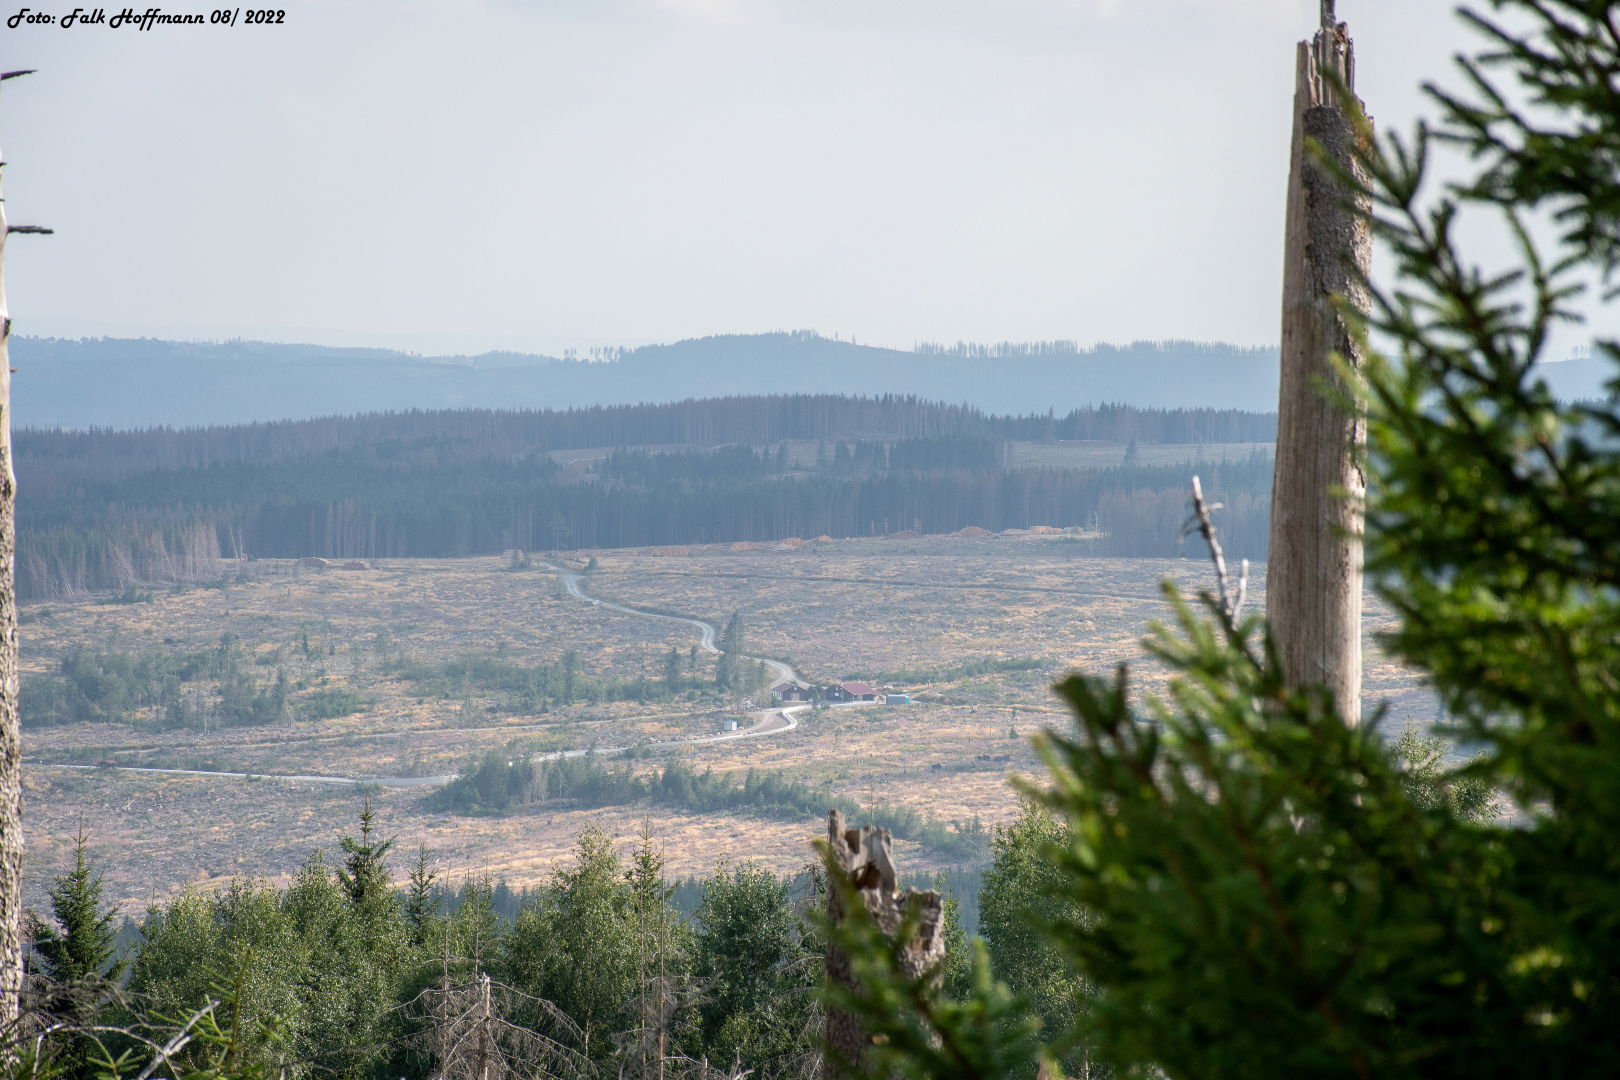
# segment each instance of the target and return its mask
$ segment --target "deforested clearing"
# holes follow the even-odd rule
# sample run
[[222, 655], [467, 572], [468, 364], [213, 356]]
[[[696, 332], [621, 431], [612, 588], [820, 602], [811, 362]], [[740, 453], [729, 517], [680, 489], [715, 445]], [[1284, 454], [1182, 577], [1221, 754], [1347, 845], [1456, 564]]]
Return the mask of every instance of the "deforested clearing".
[[[1012, 819], [1017, 801], [1007, 776], [1040, 769], [1028, 735], [1068, 721], [1047, 687], [1066, 671], [1130, 664], [1151, 691], [1163, 690], [1139, 642], [1145, 623], [1171, 614], [1159, 582], [1172, 578], [1188, 594], [1208, 585], [1207, 564], [1193, 560], [1097, 558], [1065, 536], [1020, 536], [844, 540], [732, 552], [729, 545], [694, 547], [677, 560], [657, 549], [573, 551], [514, 570], [512, 558], [375, 560], [366, 574], [261, 559], [224, 587], [153, 593], [147, 602], [33, 605], [23, 610], [28, 901], [39, 904], [82, 816], [108, 871], [109, 897], [135, 911], [155, 894], [242, 877], [285, 880], [315, 846], [329, 846], [351, 826], [362, 788], [283, 776], [379, 779], [450, 777], [496, 751], [507, 761], [574, 749], [639, 748], [628, 756], [603, 755], [595, 768], [651, 778], [672, 767], [745, 776], [777, 774], [831, 799], [936, 823], [896, 842], [918, 872], [980, 861], [964, 834]], [[721, 856], [754, 857], [783, 873], [807, 863], [818, 814], [700, 813], [647, 799], [594, 806], [566, 798], [534, 799], [507, 812], [472, 815], [445, 806], [442, 781], [411, 787], [366, 787], [403, 848], [426, 843], [446, 865], [493, 874], [517, 887], [542, 881], [585, 824], [599, 824], [625, 841], [646, 820], [663, 836], [673, 874], [706, 873]], [[740, 616], [748, 654], [785, 661], [813, 687], [854, 679], [910, 693], [909, 705], [859, 704], [799, 713], [794, 730], [733, 741], [661, 746], [755, 724], [770, 695], [761, 687], [718, 691], [715, 654], [701, 652], [695, 626], [607, 605], [725, 623]], [[1399, 719], [1432, 717], [1432, 703], [1411, 674], [1381, 659], [1372, 638], [1388, 617], [1373, 606], [1367, 627], [1369, 697], [1392, 699]], [[95, 668], [101, 687], [127, 667], [124, 698], [72, 698], [71, 674]], [[166, 704], [140, 696], [142, 664], [187, 676]], [[29, 705], [54, 686], [56, 713], [29, 715]], [[1250, 603], [1264, 605], [1264, 566], [1251, 570]], [[564, 589], [559, 570], [575, 575], [589, 602]]]

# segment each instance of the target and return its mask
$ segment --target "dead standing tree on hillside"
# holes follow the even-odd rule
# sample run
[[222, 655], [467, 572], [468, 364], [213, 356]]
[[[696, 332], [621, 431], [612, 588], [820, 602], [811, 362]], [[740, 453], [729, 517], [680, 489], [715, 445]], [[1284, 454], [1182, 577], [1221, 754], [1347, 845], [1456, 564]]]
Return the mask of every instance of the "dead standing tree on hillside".
[[[50, 233], [47, 228], [7, 225], [4, 198], [0, 196], [0, 460], [0, 567], [0, 1026], [8, 1029], [17, 1021], [23, 978], [21, 947], [22, 902], [19, 876], [23, 847], [21, 811], [21, 749], [18, 706], [19, 683], [15, 578], [15, 479], [11, 448], [9, 340], [11, 326], [4, 288], [4, 259], [6, 240], [14, 233]], [[28, 71], [0, 72], [0, 83], [32, 72]]]
[[[936, 981], [941, 978], [945, 956], [943, 903], [938, 891], [898, 890], [890, 829], [873, 827], [846, 828], [841, 811], [831, 810], [828, 817], [827, 846], [832, 857], [828, 866], [845, 876], [878, 929], [892, 939], [901, 929], [914, 902], [915, 933], [904, 942], [901, 959], [904, 977], [917, 980], [932, 971]], [[843, 1062], [861, 1069], [869, 1039], [858, 1016], [837, 1010], [827, 1011], [824, 1032], [829, 1053], [823, 1058], [823, 1080], [837, 1080], [849, 1074]], [[825, 978], [850, 989], [856, 987], [850, 957], [831, 942], [825, 952]], [[843, 891], [830, 881], [827, 891], [827, 917], [835, 927], [844, 920]]]
[[440, 986], [427, 989], [407, 1006], [406, 1016], [426, 1029], [418, 1041], [432, 1056], [432, 1080], [584, 1080], [595, 1075], [595, 1068], [585, 1055], [569, 1047], [566, 1042], [583, 1042], [584, 1032], [554, 1004], [493, 981], [487, 973], [479, 972], [469, 981], [454, 981], [447, 972]]
[[1330, 359], [1335, 356], [1359, 370], [1362, 349], [1336, 306], [1342, 302], [1365, 314], [1371, 305], [1366, 285], [1371, 260], [1370, 202], [1349, 192], [1315, 151], [1345, 175], [1365, 177], [1355, 153], [1367, 127], [1345, 109], [1362, 107], [1354, 98], [1354, 53], [1346, 25], [1335, 20], [1333, 0], [1321, 0], [1321, 26], [1311, 42], [1299, 43], [1287, 209], [1278, 430], [1266, 589], [1268, 617], [1286, 680], [1293, 686], [1323, 684], [1333, 692], [1340, 714], [1352, 724], [1360, 717], [1363, 465], [1365, 420], [1343, 406], [1342, 382]]

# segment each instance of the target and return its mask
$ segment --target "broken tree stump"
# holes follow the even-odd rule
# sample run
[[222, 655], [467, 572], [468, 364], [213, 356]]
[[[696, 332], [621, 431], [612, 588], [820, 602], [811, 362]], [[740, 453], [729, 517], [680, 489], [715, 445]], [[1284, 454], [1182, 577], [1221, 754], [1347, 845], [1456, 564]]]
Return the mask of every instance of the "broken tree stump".
[[1364, 419], [1323, 394], [1326, 387], [1343, 387], [1329, 359], [1336, 354], [1356, 370], [1362, 362], [1361, 349], [1334, 303], [1341, 297], [1364, 315], [1371, 308], [1366, 283], [1371, 261], [1370, 202], [1348, 190], [1306, 151], [1310, 139], [1341, 169], [1365, 183], [1366, 171], [1355, 155], [1363, 134], [1341, 100], [1334, 78], [1354, 95], [1354, 51], [1346, 24], [1335, 21], [1333, 0], [1321, 0], [1321, 26], [1310, 42], [1299, 43], [1287, 207], [1278, 429], [1266, 584], [1267, 616], [1288, 686], [1326, 685], [1347, 723], [1359, 722], [1361, 694], [1362, 506], [1366, 488], [1361, 458], [1366, 436]]
[[[932, 971], [937, 984], [942, 977], [945, 952], [943, 903], [938, 891], [898, 890], [890, 829], [869, 826], [846, 828], [841, 811], [829, 811], [827, 841], [838, 868], [855, 888], [871, 919], [891, 939], [898, 931], [911, 903], [918, 901], [916, 934], [902, 947], [902, 968], [907, 979], [918, 979]], [[833, 1080], [846, 1075], [834, 1057], [838, 1055], [852, 1063], [862, 1063], [870, 1039], [857, 1016], [829, 1009], [825, 1019], [825, 1036], [834, 1053], [823, 1058], [823, 1080]], [[826, 978], [852, 990], [856, 985], [848, 955], [829, 942], [825, 955]], [[838, 925], [845, 916], [841, 891], [831, 881], [827, 890], [827, 912], [830, 922]]]

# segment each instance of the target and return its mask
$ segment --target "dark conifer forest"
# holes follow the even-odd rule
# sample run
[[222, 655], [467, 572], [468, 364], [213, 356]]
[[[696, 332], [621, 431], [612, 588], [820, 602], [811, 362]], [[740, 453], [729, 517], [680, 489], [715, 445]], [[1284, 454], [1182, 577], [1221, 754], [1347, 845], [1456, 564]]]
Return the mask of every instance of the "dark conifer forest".
[[[1101, 530], [1097, 554], [1168, 557], [1177, 553], [1188, 467], [1128, 464], [1099, 468], [1014, 467], [1008, 443], [1220, 444], [1270, 442], [1275, 436], [1275, 415], [1222, 410], [1157, 410], [1105, 405], [1063, 415], [991, 416], [969, 407], [901, 397], [802, 396], [729, 398], [553, 411], [418, 411], [185, 430], [20, 430], [15, 439], [19, 497], [18, 582], [23, 600], [215, 578], [235, 556], [356, 558], [451, 557], [504, 551], [624, 547], [956, 531], [969, 526], [995, 531], [1044, 525]], [[1226, 532], [1236, 555], [1264, 559], [1271, 462], [1264, 453], [1200, 465], [1208, 489], [1227, 504]], [[604, 449], [587, 467], [561, 468], [551, 451]], [[816, 444], [814, 461], [791, 458], [785, 441]]]

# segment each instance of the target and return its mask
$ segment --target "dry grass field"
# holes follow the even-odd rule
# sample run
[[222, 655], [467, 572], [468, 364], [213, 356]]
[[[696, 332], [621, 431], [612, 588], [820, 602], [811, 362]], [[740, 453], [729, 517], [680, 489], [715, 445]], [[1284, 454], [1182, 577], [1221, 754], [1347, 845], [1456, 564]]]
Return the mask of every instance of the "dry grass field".
[[[77, 724], [26, 731], [26, 880], [30, 903], [43, 903], [45, 883], [64, 866], [81, 817], [113, 898], [129, 912], [189, 885], [210, 888], [238, 875], [284, 880], [316, 846], [331, 850], [354, 825], [365, 789], [302, 781], [208, 777], [60, 767], [112, 758], [121, 764], [366, 778], [445, 773], [482, 750], [614, 746], [714, 732], [727, 714], [701, 704], [582, 703], [532, 716], [492, 714], [475, 692], [417, 701], [410, 684], [380, 672], [379, 647], [430, 662], [500, 648], [522, 664], [552, 663], [571, 648], [591, 675], [657, 675], [671, 646], [686, 653], [698, 634], [680, 624], [613, 611], [564, 596], [554, 573], [510, 569], [505, 559], [390, 562], [368, 572], [296, 570], [291, 564], [250, 563], [250, 581], [132, 604], [57, 604], [22, 629], [26, 671], [45, 672], [71, 647], [201, 649], [234, 632], [270, 678], [277, 662], [312, 688], [352, 686], [373, 701], [368, 711], [338, 719], [210, 730], [157, 730], [148, 724]], [[1095, 559], [1062, 535], [1009, 534], [981, 539], [855, 540], [736, 551], [716, 546], [673, 556], [634, 551], [573, 552], [575, 567], [594, 554], [600, 567], [584, 583], [591, 595], [721, 621], [737, 610], [747, 622], [750, 652], [786, 659], [815, 680], [865, 674], [914, 687], [926, 699], [910, 707], [832, 709], [788, 734], [680, 749], [699, 770], [776, 769], [864, 802], [888, 800], [949, 820], [1006, 821], [1017, 806], [1006, 776], [1039, 769], [1025, 736], [1038, 725], [1064, 723], [1047, 686], [1072, 667], [1099, 672], [1128, 661], [1149, 690], [1162, 681], [1137, 644], [1148, 621], [1170, 616], [1157, 584], [1168, 577], [1193, 590], [1210, 582], [1207, 565], [1191, 561]], [[487, 872], [521, 886], [543, 880], [586, 823], [598, 823], [627, 841], [649, 815], [675, 874], [706, 873], [719, 858], [756, 858], [783, 872], [801, 866], [818, 823], [626, 808], [588, 811], [540, 804], [507, 818], [458, 817], [436, 809], [431, 788], [381, 788], [372, 794], [388, 834], [398, 836], [397, 872], [421, 842], [446, 873]], [[1368, 700], [1391, 700], [1395, 723], [1433, 719], [1433, 707], [1414, 676], [1379, 657], [1371, 636], [1388, 617], [1374, 605], [1368, 613]], [[957, 678], [949, 668], [984, 658], [1038, 660], [1027, 669]], [[923, 871], [943, 864], [916, 844], [900, 843], [904, 869]], [[1263, 567], [1250, 585], [1254, 604], [1264, 604]]]

